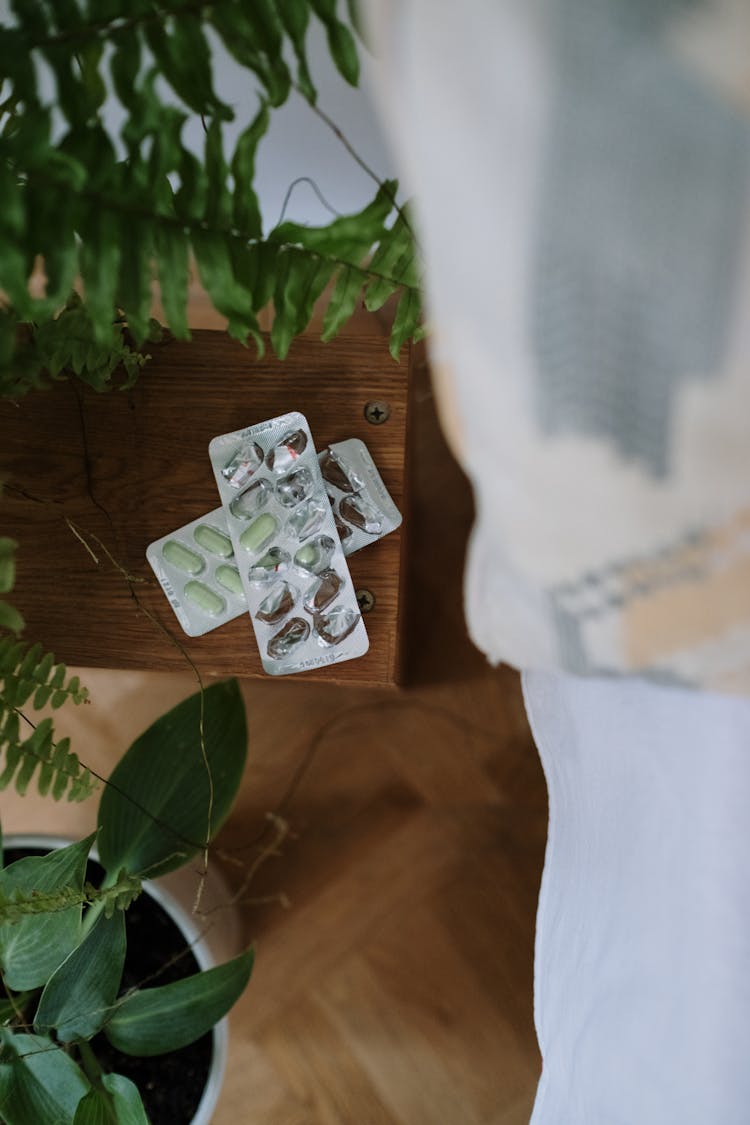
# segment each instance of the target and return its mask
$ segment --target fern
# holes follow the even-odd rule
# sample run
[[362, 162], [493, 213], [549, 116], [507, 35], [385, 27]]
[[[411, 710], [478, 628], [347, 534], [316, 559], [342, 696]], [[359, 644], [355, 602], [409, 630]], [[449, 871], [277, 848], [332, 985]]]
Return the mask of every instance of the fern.
[[[18, 613], [4, 601], [0, 603], [0, 650], [0, 791], [14, 781], [17, 792], [23, 795], [38, 769], [38, 792], [58, 800], [67, 793], [68, 800], [80, 801], [91, 795], [95, 786], [93, 777], [70, 749], [69, 739], [64, 738], [55, 743], [52, 719], [45, 717], [27, 737], [21, 735], [20, 709], [29, 703], [35, 711], [49, 705], [55, 710], [69, 700], [76, 704], [84, 703], [89, 694], [76, 675], [68, 679], [65, 665], [56, 663], [53, 654], [44, 651], [40, 644], [30, 645], [3, 631], [9, 627], [15, 631], [24, 625]], [[0, 593], [10, 592], [14, 579], [14, 541], [0, 537]], [[14, 613], [19, 621], [15, 625]]]
[[[324, 24], [332, 59], [346, 80], [356, 85], [360, 71], [354, 37], [336, 12], [336, 0], [276, 0], [189, 2], [68, 0], [64, 3], [16, 0], [14, 26], [0, 26], [0, 66], [5, 79], [0, 115], [0, 288], [9, 300], [0, 321], [0, 390], [17, 396], [70, 370], [101, 387], [110, 385], [117, 362], [125, 363], [127, 378], [136, 377], [144, 359], [138, 350], [149, 337], [153, 280], [158, 279], [169, 328], [176, 337], [187, 338], [188, 278], [192, 260], [215, 308], [227, 318], [229, 334], [245, 342], [251, 337], [262, 352], [257, 314], [273, 301], [272, 347], [281, 358], [309, 321], [313, 305], [331, 281], [335, 281], [325, 336], [330, 339], [352, 313], [361, 290], [368, 308], [377, 308], [388, 296], [402, 294], [391, 346], [394, 356], [418, 324], [421, 306], [416, 252], [408, 215], [397, 202], [397, 184], [381, 184], [373, 202], [355, 215], [338, 218], [325, 227], [308, 228], [286, 223], [264, 233], [254, 185], [256, 152], [275, 110], [296, 90], [318, 111], [305, 46], [311, 18]], [[225, 153], [222, 129], [235, 113], [215, 92], [209, 35], [216, 35], [259, 86], [258, 107], [231, 153]], [[198, 113], [206, 125], [204, 156], [199, 160], [182, 142], [186, 118]], [[44, 103], [31, 56], [44, 58], [56, 80], [56, 103]], [[126, 115], [118, 139], [109, 135], [102, 111], [109, 87]], [[31, 294], [29, 276], [38, 260], [44, 261], [44, 294]], [[62, 115], [66, 126], [60, 140], [51, 133], [53, 108]], [[66, 306], [77, 277], [83, 281], [84, 302]], [[20, 323], [33, 325], [31, 349], [18, 344]], [[135, 348], [123, 343], [121, 324], [126, 323]], [[285, 58], [293, 56], [297, 64], [294, 75]]]
[[16, 923], [27, 916], [62, 912], [74, 906], [102, 903], [105, 916], [110, 919], [115, 910], [126, 910], [141, 892], [142, 882], [137, 876], [122, 872], [114, 884], [99, 889], [87, 881], [82, 888], [64, 887], [50, 893], [26, 892], [16, 888], [8, 895], [0, 889], [0, 925]]

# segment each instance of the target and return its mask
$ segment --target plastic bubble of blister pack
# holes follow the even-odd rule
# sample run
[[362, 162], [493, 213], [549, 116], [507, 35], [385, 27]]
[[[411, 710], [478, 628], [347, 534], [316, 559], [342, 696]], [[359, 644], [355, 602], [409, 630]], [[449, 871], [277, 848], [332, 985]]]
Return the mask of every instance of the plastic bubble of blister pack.
[[183, 629], [189, 636], [199, 636], [237, 617], [248, 609], [223, 509], [220, 508], [155, 541], [147, 549], [147, 558]]
[[320, 466], [334, 512], [336, 527], [346, 555], [350, 555], [395, 530], [402, 522], [401, 515], [385, 486], [381, 476], [364, 442], [355, 437], [329, 446], [320, 456]]
[[[273, 675], [291, 674], [359, 657], [367, 651], [369, 644], [352, 583], [308, 423], [301, 413], [291, 412], [280, 417], [211, 440], [209, 454], [224, 507], [227, 531], [231, 540], [264, 670]], [[264, 501], [247, 516], [237, 503], [237, 488], [232, 482], [250, 449], [254, 460], [261, 458], [260, 466], [254, 469], [251, 486], [264, 495]]]

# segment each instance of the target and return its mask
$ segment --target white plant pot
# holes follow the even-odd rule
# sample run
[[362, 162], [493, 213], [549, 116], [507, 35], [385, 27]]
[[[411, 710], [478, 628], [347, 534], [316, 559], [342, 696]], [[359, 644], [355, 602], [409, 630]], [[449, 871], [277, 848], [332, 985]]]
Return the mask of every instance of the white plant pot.
[[[208, 969], [239, 951], [237, 913], [232, 913], [227, 926], [213, 928], [206, 936], [201, 937], [201, 929], [191, 912], [193, 893], [186, 880], [184, 868], [143, 885], [143, 893], [150, 895], [166, 912], [182, 932], [202, 971]], [[228, 1022], [226, 1017], [213, 1027], [213, 1049], [211, 1065], [203, 1094], [190, 1125], [210, 1125], [223, 1080], [228, 1053]], [[3, 838], [3, 850], [40, 848], [49, 851], [76, 842], [74, 838], [43, 834], [15, 833]], [[216, 903], [229, 901], [229, 894], [220, 875], [214, 868], [206, 885], [204, 900], [207, 908]], [[98, 859], [96, 849], [92, 848], [90, 854], [91, 859]]]

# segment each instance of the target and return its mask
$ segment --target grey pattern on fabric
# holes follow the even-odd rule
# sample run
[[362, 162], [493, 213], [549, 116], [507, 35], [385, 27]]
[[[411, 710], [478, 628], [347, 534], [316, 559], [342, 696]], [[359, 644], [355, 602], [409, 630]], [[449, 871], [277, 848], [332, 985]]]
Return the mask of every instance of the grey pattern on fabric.
[[593, 435], [609, 441], [625, 459], [635, 459], [657, 478], [669, 472], [670, 423], [676, 394], [685, 379], [712, 377], [722, 366], [739, 250], [737, 235], [746, 203], [750, 133], [747, 122], [673, 55], [664, 41], [664, 25], [693, 0], [554, 0], [556, 88], [542, 164], [530, 317], [531, 344], [536, 367], [535, 410], [545, 434]]

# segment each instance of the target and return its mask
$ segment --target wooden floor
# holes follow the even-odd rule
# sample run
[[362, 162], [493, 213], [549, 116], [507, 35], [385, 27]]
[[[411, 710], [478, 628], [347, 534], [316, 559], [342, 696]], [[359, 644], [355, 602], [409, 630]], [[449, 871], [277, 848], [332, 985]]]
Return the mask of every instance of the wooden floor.
[[[401, 693], [284, 682], [252, 683], [245, 690], [251, 735], [249, 765], [237, 806], [220, 838], [227, 876], [237, 885], [275, 829], [266, 814], [280, 811], [287, 829], [279, 848], [258, 867], [241, 910], [245, 939], [257, 945], [256, 971], [249, 987], [232, 1014], [230, 1065], [213, 1125], [527, 1125], [540, 1066], [532, 1019], [532, 957], [534, 918], [546, 828], [546, 797], [541, 771], [524, 716], [516, 674], [488, 668], [466, 639], [461, 610], [461, 568], [471, 513], [467, 488], [437, 432], [428, 380], [422, 375], [416, 388], [408, 627], [409, 684]], [[81, 757], [105, 770], [147, 722], [195, 687], [189, 674], [94, 673], [88, 677], [95, 703], [66, 719]], [[4, 795], [0, 798], [5, 830], [27, 826], [43, 807], [44, 827], [70, 827], [81, 813], [67, 805], [59, 810]]]

